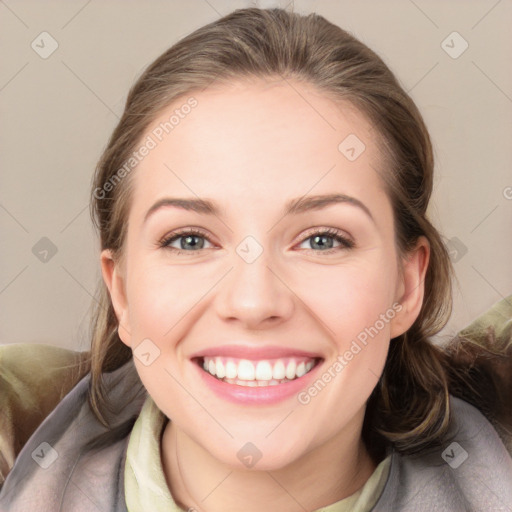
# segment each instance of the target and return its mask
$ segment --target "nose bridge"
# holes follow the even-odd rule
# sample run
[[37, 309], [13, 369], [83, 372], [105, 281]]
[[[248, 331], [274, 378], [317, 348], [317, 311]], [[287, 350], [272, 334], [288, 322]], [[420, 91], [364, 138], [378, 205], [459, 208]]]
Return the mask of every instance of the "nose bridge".
[[292, 313], [293, 303], [291, 293], [279, 278], [279, 266], [276, 258], [273, 258], [271, 252], [253, 237], [248, 236], [238, 245], [233, 253], [233, 269], [223, 287], [222, 299], [220, 301], [219, 314], [226, 318], [236, 318], [243, 322], [256, 325], [269, 319], [275, 321], [279, 318], [284, 319]]

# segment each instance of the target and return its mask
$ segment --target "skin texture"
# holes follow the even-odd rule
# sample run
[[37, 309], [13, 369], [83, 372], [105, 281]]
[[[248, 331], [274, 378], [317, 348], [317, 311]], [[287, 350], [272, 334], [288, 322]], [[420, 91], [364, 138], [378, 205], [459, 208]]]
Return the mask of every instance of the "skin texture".
[[[169, 419], [161, 440], [163, 469], [173, 496], [182, 507], [208, 511], [313, 510], [351, 495], [365, 483], [378, 463], [370, 458], [360, 437], [367, 400], [383, 370], [391, 338], [400, 335], [411, 326], [420, 311], [429, 250], [427, 241], [421, 238], [415, 251], [400, 259], [394, 244], [394, 223], [391, 205], [377, 171], [382, 165], [373, 127], [350, 103], [341, 108], [312, 87], [292, 81], [253, 81], [209, 88], [194, 95], [199, 104], [145, 158], [133, 172], [133, 193], [123, 260], [117, 263], [108, 249], [101, 253], [102, 270], [119, 320], [121, 341], [133, 349], [148, 338], [161, 353], [148, 367], [134, 357], [139, 376], [157, 405]], [[220, 398], [205, 386], [189, 356], [206, 348], [231, 344], [292, 347], [321, 354], [325, 368], [331, 366], [364, 328], [373, 325], [396, 302], [402, 308], [307, 406], [299, 403], [296, 396], [273, 405], [237, 405]], [[334, 204], [320, 210], [282, 216], [285, 203], [294, 197], [342, 193], [364, 202], [374, 219], [352, 203]], [[207, 198], [219, 203], [219, 217], [165, 206], [143, 220], [150, 207], [162, 197]], [[208, 238], [197, 240], [204, 248], [183, 250], [181, 255], [157, 243], [172, 231], [193, 226], [202, 229]], [[323, 228], [334, 228], [356, 244], [350, 249], [328, 237], [334, 251], [316, 245], [312, 236]], [[356, 134], [367, 148], [355, 161], [349, 161], [337, 148], [349, 134]], [[264, 250], [256, 260], [249, 264], [235, 252], [239, 244], [250, 234]], [[236, 454], [249, 441], [263, 454], [251, 470], [243, 465]], [[146, 136], [186, 100], [171, 104], [149, 128]], [[178, 250], [183, 238], [171, 243]]]

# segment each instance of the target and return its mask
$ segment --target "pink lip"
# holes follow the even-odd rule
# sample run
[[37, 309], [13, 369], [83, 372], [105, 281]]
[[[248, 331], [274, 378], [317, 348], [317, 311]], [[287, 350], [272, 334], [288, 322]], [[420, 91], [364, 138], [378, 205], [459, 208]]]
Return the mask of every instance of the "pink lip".
[[213, 357], [217, 356], [230, 357], [238, 359], [258, 360], [267, 359], [274, 359], [288, 357], [297, 357], [320, 358], [320, 354], [311, 352], [303, 351], [291, 348], [272, 346], [261, 346], [253, 347], [245, 345], [222, 345], [224, 346], [211, 347], [197, 352], [189, 357], [192, 359], [202, 357]]
[[285, 383], [271, 386], [254, 387], [242, 386], [221, 381], [202, 369], [198, 363], [193, 363], [207, 387], [221, 398], [240, 405], [271, 405], [280, 402], [298, 394], [303, 389], [310, 385], [310, 384], [317, 374], [322, 362], [317, 363], [309, 372], [301, 377]]

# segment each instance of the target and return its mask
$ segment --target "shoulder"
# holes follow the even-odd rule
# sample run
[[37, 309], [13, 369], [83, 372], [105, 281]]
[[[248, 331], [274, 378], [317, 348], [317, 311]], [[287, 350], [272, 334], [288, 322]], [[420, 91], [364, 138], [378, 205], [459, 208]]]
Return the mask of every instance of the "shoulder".
[[85, 375], [65, 396], [38, 427], [22, 448], [0, 491], [0, 508], [15, 511], [35, 510], [48, 511], [58, 510], [90, 511], [90, 501], [84, 500], [84, 496], [94, 497], [94, 502], [98, 509], [126, 512], [124, 497], [124, 463], [127, 443], [135, 420], [147, 395], [131, 360], [120, 368], [102, 375], [110, 404], [106, 416], [108, 425], [101, 424], [91, 409], [87, 396], [92, 374]]
[[55, 346], [36, 344], [9, 344], [0, 346], [0, 409], [3, 413], [0, 417], [0, 485], [11, 468], [17, 455], [25, 443], [38, 426], [83, 375], [85, 371], [84, 364], [88, 353], [69, 350]]
[[512, 506], [512, 458], [492, 425], [478, 409], [461, 399], [450, 396], [452, 419], [450, 430], [445, 437], [441, 446], [427, 450], [415, 455], [401, 455], [396, 452], [392, 453], [390, 470], [386, 486], [373, 512], [378, 512], [386, 510], [424, 512], [430, 511], [501, 510]]
[[[471, 454], [473, 459], [492, 465], [499, 460], [503, 460], [505, 464], [504, 467], [509, 468], [512, 472], [512, 454], [499, 435], [495, 428], [478, 408], [467, 402], [454, 396], [450, 396], [450, 406], [453, 419], [452, 423], [452, 427], [446, 438], [446, 442], [455, 443], [460, 443], [462, 449], [464, 444], [467, 447], [467, 460]], [[450, 461], [448, 456], [449, 450], [441, 455], [450, 465]], [[465, 454], [462, 451], [462, 458], [466, 458]], [[456, 465], [452, 462], [451, 466]]]
[[465, 401], [472, 403], [494, 426], [512, 455], [512, 294], [496, 303], [453, 338], [445, 348], [449, 358], [449, 368], [452, 374], [462, 373], [466, 379], [462, 385], [456, 378], [453, 382], [452, 393]]

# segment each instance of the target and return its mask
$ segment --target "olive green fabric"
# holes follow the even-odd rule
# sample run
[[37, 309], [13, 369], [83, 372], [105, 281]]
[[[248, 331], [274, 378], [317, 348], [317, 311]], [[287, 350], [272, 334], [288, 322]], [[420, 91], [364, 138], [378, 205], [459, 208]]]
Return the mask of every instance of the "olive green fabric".
[[461, 338], [475, 339], [483, 335], [492, 335], [496, 341], [508, 346], [512, 346], [512, 294], [497, 302], [488, 310], [476, 319], [468, 326], [460, 331], [457, 336]]
[[25, 443], [42, 421], [46, 418], [59, 402], [84, 375], [78, 366], [87, 356], [88, 352], [77, 352], [48, 345], [36, 344], [9, 344], [0, 346], [0, 486], [13, 465], [15, 458]]
[[[477, 408], [483, 412], [496, 429], [507, 449], [512, 455], [512, 294], [497, 302], [488, 310], [477, 318], [468, 326], [460, 331], [448, 344], [447, 349], [451, 352], [452, 362], [472, 373], [474, 382], [482, 387], [482, 383], [486, 382], [487, 391], [483, 399], [472, 399], [470, 390], [466, 390], [461, 398], [473, 403]], [[489, 401], [487, 396], [493, 396], [493, 400]]]

